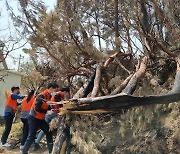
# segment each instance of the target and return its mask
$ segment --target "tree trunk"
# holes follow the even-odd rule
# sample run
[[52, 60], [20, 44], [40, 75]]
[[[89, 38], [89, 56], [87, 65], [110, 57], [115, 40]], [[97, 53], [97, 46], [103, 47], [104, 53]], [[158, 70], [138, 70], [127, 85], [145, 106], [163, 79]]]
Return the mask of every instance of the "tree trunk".
[[107, 96], [91, 98], [78, 99], [78, 104], [69, 106], [67, 109], [70, 113], [79, 114], [83, 113], [84, 114], [93, 113], [98, 114], [108, 112], [119, 112], [123, 109], [129, 109], [133, 107], [139, 106], [143, 106], [155, 104], [163, 104], [180, 101], [180, 93], [173, 93], [175, 94], [170, 94], [153, 96], [137, 97], [130, 95], [125, 95], [119, 94], [111, 96]]
[[65, 115], [61, 118], [59, 118], [59, 126], [57, 132], [56, 138], [54, 143], [53, 146], [53, 150], [51, 154], [60, 154], [60, 153], [64, 140], [61, 140], [63, 132], [66, 127], [66, 120]]
[[116, 52], [119, 52], [120, 50], [120, 46], [119, 31], [119, 22], [118, 24], [119, 20], [118, 5], [118, 0], [114, 0], [114, 16], [115, 22], [114, 26], [115, 32], [115, 38]]
[[5, 70], [8, 70], [8, 68], [2, 51], [0, 48], [0, 64], [2, 61], [3, 66]]

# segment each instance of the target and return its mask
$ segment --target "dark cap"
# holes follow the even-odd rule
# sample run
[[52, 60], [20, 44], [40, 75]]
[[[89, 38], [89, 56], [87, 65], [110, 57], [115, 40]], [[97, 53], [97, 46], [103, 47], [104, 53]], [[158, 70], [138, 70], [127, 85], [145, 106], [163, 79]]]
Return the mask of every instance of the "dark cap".
[[59, 87], [57, 83], [53, 82], [48, 84], [48, 89], [51, 88], [53, 88], [54, 89]]
[[20, 89], [19, 86], [14, 86], [10, 88], [12, 89], [11, 90], [12, 92], [17, 89]]

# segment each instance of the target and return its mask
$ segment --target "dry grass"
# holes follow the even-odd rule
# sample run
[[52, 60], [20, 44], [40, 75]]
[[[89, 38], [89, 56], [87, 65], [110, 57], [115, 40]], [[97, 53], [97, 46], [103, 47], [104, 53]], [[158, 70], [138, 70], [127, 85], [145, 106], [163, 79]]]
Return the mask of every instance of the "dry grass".
[[[9, 137], [9, 139], [17, 139], [17, 140], [21, 137], [22, 133], [22, 123], [20, 122], [16, 122], [18, 123], [13, 123], [11, 131]], [[4, 130], [4, 126], [0, 126], [0, 136], [1, 136]]]
[[[155, 105], [140, 107], [135, 108], [118, 113], [114, 114], [103, 114], [95, 116], [93, 115], [74, 115], [71, 123], [72, 143], [76, 148], [76, 150], [85, 153], [90, 154], [89, 150], [92, 149], [92, 150], [100, 152], [104, 154], [113, 153], [117, 154], [118, 153], [124, 154], [141, 153], [149, 154], [150, 153], [155, 153], [159, 154], [164, 153], [180, 153], [179, 147], [180, 145], [180, 117], [179, 113], [180, 109], [180, 103], [170, 103], [172, 104]], [[155, 87], [158, 85], [153, 84], [146, 80], [143, 80], [141, 87], [137, 87], [135, 95], [140, 96], [151, 94], [151, 95], [155, 94], [164, 93], [168, 91], [163, 87]], [[168, 89], [170, 87], [166, 85]]]

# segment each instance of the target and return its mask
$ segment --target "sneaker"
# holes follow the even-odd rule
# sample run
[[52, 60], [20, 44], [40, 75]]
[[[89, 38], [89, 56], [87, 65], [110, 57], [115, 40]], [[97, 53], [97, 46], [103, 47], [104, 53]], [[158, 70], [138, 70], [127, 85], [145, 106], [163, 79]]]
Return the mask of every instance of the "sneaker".
[[1, 144], [3, 148], [4, 147], [10, 147], [12, 145], [8, 143], [4, 143], [6, 144]]
[[24, 146], [25, 145], [20, 145], [20, 150], [22, 150]]
[[33, 150], [35, 151], [39, 149], [40, 149], [40, 145], [38, 143], [34, 143]]

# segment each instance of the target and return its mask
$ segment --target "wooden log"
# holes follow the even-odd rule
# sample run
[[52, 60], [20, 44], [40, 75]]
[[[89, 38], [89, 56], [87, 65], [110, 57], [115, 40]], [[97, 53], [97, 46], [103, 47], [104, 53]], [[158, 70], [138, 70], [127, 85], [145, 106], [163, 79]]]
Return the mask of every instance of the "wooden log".
[[66, 108], [67, 110], [72, 111], [82, 111], [99, 110], [103, 110], [111, 112], [112, 111], [119, 111], [123, 109], [128, 109], [137, 106], [143, 106], [155, 104], [163, 104], [180, 101], [180, 93], [174, 93], [172, 94], [160, 95], [152, 96], [148, 96], [138, 97], [130, 95], [125, 95], [119, 94], [111, 96], [107, 96], [91, 98], [81, 99], [77, 100], [77, 102], [75, 102], [79, 104], [74, 104], [68, 108]]

